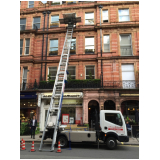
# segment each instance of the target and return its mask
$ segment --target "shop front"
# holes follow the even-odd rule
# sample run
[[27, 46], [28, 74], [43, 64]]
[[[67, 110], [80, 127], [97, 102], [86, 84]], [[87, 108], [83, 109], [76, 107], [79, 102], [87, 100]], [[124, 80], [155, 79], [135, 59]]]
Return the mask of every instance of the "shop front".
[[[83, 93], [81, 92], [64, 92], [63, 100], [62, 105], [60, 119], [60, 123], [63, 124], [81, 124], [83, 123], [82, 119], [83, 120], [82, 116], [83, 114], [83, 105], [82, 107], [83, 99]], [[39, 93], [38, 96], [41, 97], [40, 112], [40, 131], [43, 131], [47, 114], [48, 109], [50, 106], [50, 101], [52, 93]]]
[[32, 119], [33, 115], [37, 116], [36, 112], [37, 110], [37, 99], [36, 99], [37, 97], [36, 92], [26, 92], [24, 93], [20, 93], [20, 118], [22, 122], [29, 122], [30, 119]]

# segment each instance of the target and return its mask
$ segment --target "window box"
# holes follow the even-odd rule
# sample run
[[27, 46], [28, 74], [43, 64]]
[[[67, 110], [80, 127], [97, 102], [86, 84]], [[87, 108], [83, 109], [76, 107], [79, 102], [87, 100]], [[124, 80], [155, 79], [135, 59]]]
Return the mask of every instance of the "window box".
[[77, 2], [75, 1], [67, 1], [67, 4], [75, 4]]
[[85, 49], [85, 53], [89, 54], [93, 54], [95, 51], [95, 49]]
[[70, 53], [71, 55], [76, 54], [76, 50], [70, 50]]
[[58, 51], [49, 51], [49, 55], [58, 55]]
[[55, 3], [51, 3], [51, 5], [60, 5], [60, 2], [53, 2]]
[[55, 27], [59, 27], [59, 23], [51, 23], [50, 26], [51, 28]]

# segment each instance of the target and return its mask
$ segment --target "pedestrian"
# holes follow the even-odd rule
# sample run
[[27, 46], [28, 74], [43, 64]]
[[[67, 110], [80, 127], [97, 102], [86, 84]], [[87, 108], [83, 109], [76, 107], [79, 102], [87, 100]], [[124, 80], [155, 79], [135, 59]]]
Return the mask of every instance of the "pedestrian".
[[35, 139], [35, 132], [37, 125], [37, 121], [35, 117], [35, 116], [34, 114], [33, 119], [31, 119], [30, 127], [31, 131], [31, 139], [33, 134], [33, 139]]

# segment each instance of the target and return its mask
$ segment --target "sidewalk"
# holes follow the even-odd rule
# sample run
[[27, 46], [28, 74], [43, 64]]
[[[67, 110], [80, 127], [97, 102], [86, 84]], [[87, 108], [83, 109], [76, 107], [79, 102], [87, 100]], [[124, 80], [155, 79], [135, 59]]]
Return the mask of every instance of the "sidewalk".
[[[20, 140], [21, 142], [22, 138], [26, 141], [24, 142], [28, 142], [29, 143], [33, 141], [36, 142], [41, 142], [41, 138], [39, 138], [39, 135], [42, 135], [42, 133], [35, 135], [35, 139], [31, 138], [31, 136], [30, 135], [24, 136], [20, 136]], [[137, 138], [129, 138], [129, 142], [121, 142], [117, 141], [117, 144], [120, 145], [120, 144], [123, 145], [139, 145], [139, 142], [135, 139]], [[51, 139], [44, 140], [44, 143], [49, 143], [47, 142], [51, 143], [52, 141], [52, 139]]]

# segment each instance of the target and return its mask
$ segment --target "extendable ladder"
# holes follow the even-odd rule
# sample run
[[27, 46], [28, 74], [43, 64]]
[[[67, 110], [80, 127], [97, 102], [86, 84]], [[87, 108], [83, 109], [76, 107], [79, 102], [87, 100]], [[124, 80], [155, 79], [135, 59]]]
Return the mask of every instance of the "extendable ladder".
[[[43, 133], [39, 150], [42, 151], [54, 151], [54, 146], [56, 142], [57, 133], [59, 125], [59, 120], [61, 113], [61, 109], [62, 105], [63, 95], [65, 87], [65, 82], [67, 78], [67, 71], [69, 59], [70, 49], [72, 37], [73, 29], [73, 24], [68, 24], [67, 32], [66, 35], [65, 39], [61, 56], [59, 64], [55, 81], [52, 94], [51, 100], [50, 102], [50, 106], [48, 110], [46, 119]], [[54, 128], [53, 137], [51, 148], [50, 150], [42, 150], [42, 146], [45, 135], [46, 129], [48, 127], [50, 127]]]

